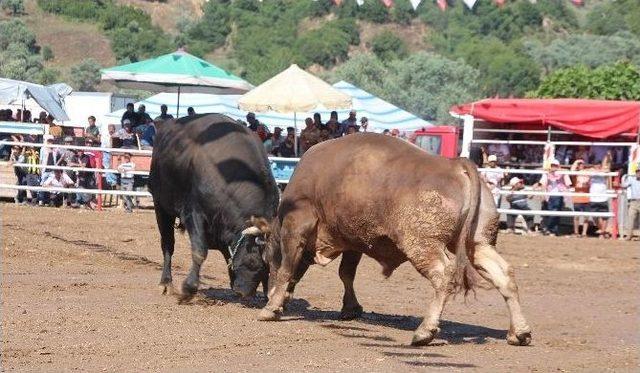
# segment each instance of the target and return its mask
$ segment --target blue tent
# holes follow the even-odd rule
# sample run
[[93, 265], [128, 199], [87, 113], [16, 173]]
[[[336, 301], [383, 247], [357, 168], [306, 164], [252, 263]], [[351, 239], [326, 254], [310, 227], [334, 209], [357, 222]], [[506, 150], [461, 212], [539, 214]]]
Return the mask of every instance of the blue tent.
[[[350, 95], [353, 99], [353, 107], [357, 112], [358, 119], [365, 116], [369, 119], [369, 127], [372, 131], [381, 132], [385, 129], [397, 129], [401, 131], [414, 131], [425, 127], [429, 127], [433, 124], [399, 108], [347, 82], [342, 81], [333, 85], [338, 89]], [[237, 108], [237, 102], [241, 95], [217, 95], [193, 93], [181, 94], [181, 107], [193, 107], [196, 113], [221, 113], [236, 119], [244, 119], [247, 113]], [[136, 103], [136, 110], [138, 105], [144, 104], [147, 112], [152, 118], [160, 114], [160, 105], [164, 104], [168, 105], [168, 113], [175, 113], [176, 93], [161, 93]], [[293, 115], [271, 112], [256, 114], [257, 119], [272, 129], [277, 126], [284, 128], [293, 126]], [[312, 117], [315, 112], [321, 113], [323, 122], [329, 118], [330, 110], [320, 107], [309, 113], [298, 113], [298, 118]], [[117, 123], [125, 110], [120, 110], [107, 115], [110, 122]], [[348, 116], [348, 110], [338, 110], [340, 121]]]

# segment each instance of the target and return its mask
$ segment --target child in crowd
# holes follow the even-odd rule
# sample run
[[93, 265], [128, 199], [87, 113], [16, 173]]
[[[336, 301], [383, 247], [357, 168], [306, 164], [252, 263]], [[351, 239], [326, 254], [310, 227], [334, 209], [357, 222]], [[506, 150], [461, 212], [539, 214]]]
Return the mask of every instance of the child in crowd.
[[[118, 166], [118, 170], [120, 173], [120, 189], [124, 191], [133, 191], [134, 183], [134, 176], [133, 171], [135, 171], [135, 163], [131, 161], [131, 154], [125, 153], [122, 159], [123, 162]], [[124, 202], [126, 212], [131, 213], [133, 208], [133, 203], [132, 196], [127, 195], [122, 197]]]
[[[506, 199], [510, 204], [510, 209], [517, 210], [530, 211], [531, 209], [528, 204], [528, 199], [532, 198], [522, 194], [509, 194]], [[524, 181], [517, 177], [512, 177], [509, 182], [512, 191], [519, 191], [524, 190]], [[515, 223], [517, 215], [513, 214], [509, 214], [507, 217], [507, 223], [508, 233], [514, 233]], [[530, 234], [533, 226], [533, 215], [523, 215], [526, 225], [525, 234]]]

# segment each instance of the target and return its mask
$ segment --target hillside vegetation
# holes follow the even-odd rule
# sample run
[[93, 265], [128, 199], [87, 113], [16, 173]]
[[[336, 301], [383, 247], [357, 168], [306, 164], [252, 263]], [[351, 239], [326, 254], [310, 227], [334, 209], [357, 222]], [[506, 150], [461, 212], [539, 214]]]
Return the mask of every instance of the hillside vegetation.
[[111, 0], [37, 0], [39, 7], [51, 15], [76, 24], [92, 23], [109, 42], [117, 62], [137, 61], [185, 46], [191, 53], [205, 57], [258, 85], [294, 62], [331, 81], [344, 79], [428, 119], [443, 122], [449, 120], [447, 109], [453, 103], [489, 96], [514, 97], [583, 97], [621, 99], [640, 99], [639, 69], [640, 59], [640, 4], [637, 0], [591, 1], [583, 8], [575, 8], [569, 1], [539, 0], [534, 4], [528, 1], [509, 1], [502, 7], [495, 6], [492, 1], [479, 1], [471, 11], [460, 1], [453, 2], [445, 13], [426, 0], [415, 12], [408, 1], [396, 1], [394, 8], [388, 9], [378, 0], [369, 0], [359, 7], [354, 0], [346, 0], [338, 7], [332, 1], [256, 0], [179, 1]]

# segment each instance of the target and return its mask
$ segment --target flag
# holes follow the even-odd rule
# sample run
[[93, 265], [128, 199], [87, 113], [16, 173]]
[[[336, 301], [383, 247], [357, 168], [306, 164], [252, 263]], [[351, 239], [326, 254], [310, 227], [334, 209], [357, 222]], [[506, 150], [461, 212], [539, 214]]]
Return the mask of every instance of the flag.
[[447, 0], [436, 0], [438, 7], [443, 11], [445, 11], [447, 8]]
[[474, 6], [477, 1], [478, 0], [463, 0], [463, 1], [467, 6], [469, 9], [473, 9]]
[[391, 8], [393, 5], [393, 0], [382, 0], [382, 2], [387, 8]]
[[342, 2], [342, 0], [332, 0], [333, 2], [336, 6], [340, 6]]
[[576, 6], [580, 6], [584, 5], [584, 4], [583, 0], [571, 0], [572, 3]]
[[421, 2], [423, 0], [410, 0], [410, 1], [412, 5], [414, 10], [417, 10], [417, 8]]
[[500, 6], [505, 5], [503, 4], [507, 1], [505, 0], [495, 0], [493, 1], [497, 4], [496, 5]]
[[364, 0], [356, 0], [356, 2], [358, 6], [362, 6], [364, 4]]

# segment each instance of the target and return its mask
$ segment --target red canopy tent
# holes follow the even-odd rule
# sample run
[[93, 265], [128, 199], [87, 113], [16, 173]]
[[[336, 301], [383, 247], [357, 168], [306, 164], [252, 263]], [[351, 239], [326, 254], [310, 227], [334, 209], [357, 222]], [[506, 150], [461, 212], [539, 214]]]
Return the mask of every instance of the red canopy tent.
[[601, 139], [625, 133], [638, 133], [640, 125], [640, 101], [615, 101], [572, 99], [484, 99], [476, 102], [453, 106], [450, 112], [460, 115], [471, 115], [475, 118], [489, 122], [505, 124], [515, 124], [546, 128], [550, 126], [588, 137]]

